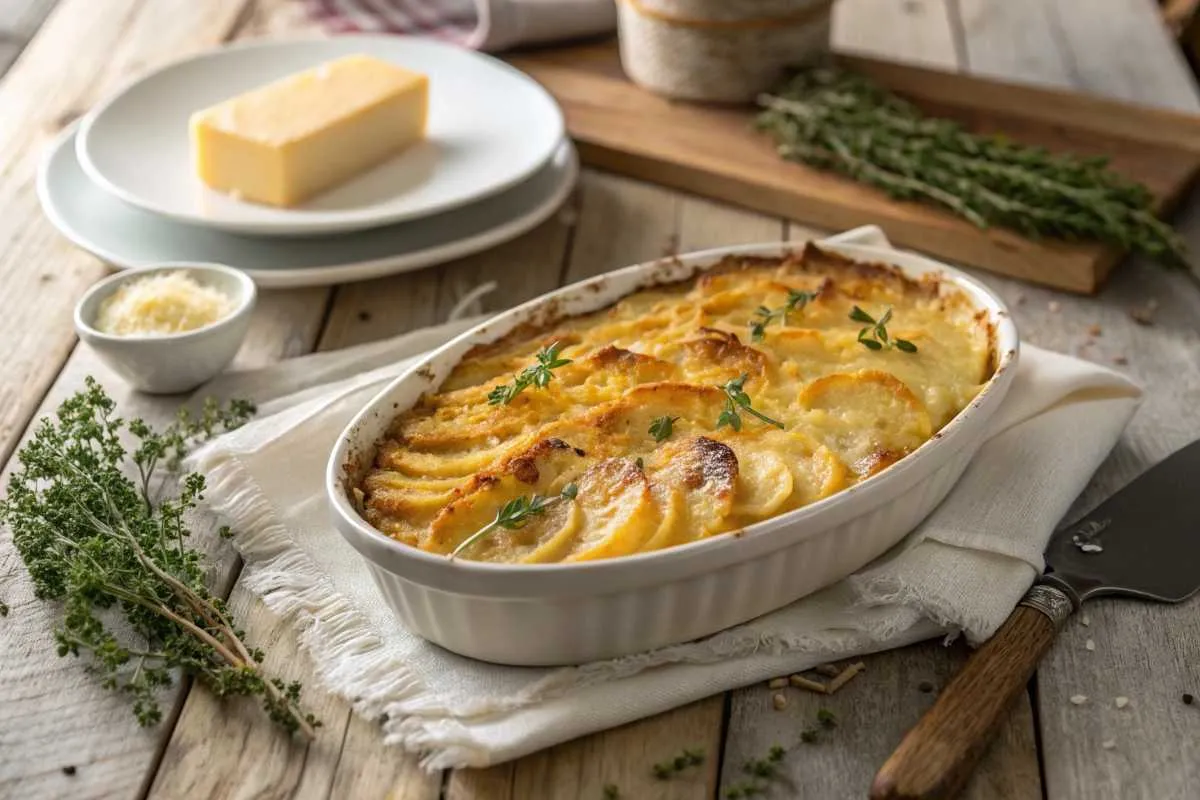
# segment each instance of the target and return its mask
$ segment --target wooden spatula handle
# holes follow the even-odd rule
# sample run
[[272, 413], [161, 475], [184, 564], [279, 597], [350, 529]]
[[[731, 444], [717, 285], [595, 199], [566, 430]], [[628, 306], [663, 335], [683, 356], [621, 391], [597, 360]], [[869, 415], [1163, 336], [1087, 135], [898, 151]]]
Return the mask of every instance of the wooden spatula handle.
[[1035, 585], [994, 636], [980, 648], [941, 693], [933, 706], [906, 736], [875, 777], [870, 794], [871, 800], [941, 800], [957, 796], [1014, 702], [1024, 690], [1039, 661], [1052, 644], [1058, 628], [1073, 610], [1071, 601], [1062, 590], [1049, 586]]

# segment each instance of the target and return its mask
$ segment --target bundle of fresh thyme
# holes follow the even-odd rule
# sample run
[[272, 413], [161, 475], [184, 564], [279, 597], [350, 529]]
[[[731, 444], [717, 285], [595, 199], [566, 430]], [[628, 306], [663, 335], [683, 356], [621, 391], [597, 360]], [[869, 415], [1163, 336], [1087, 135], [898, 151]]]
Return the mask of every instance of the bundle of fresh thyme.
[[820, 67], [796, 73], [775, 93], [760, 97], [759, 127], [772, 134], [784, 158], [831, 170], [881, 189], [894, 198], [935, 204], [962, 216], [981, 228], [996, 225], [1009, 228], [1028, 237], [1101, 242], [1146, 255], [1164, 264], [1177, 265], [1186, 261], [1185, 243], [1170, 227], [1153, 215], [1153, 196], [1144, 186], [1126, 179], [1107, 168], [1107, 159], [1051, 154], [1043, 149], [1017, 144], [1000, 135], [978, 135], [967, 132], [957, 122], [924, 116], [915, 106], [855, 73], [838, 68]]
[[[171, 683], [174, 669], [196, 679], [219, 695], [259, 696], [268, 715], [287, 730], [311, 737], [318, 721], [299, 707], [300, 684], [267, 677], [262, 670], [263, 653], [245, 644], [244, 635], [231, 621], [224, 602], [206, 588], [204, 555], [186, 544], [190, 531], [184, 518], [201, 498], [206, 482], [201, 474], [182, 475], [178, 498], [158, 500], [159, 467], [176, 470], [191, 444], [240, 425], [254, 412], [250, 403], [235, 401], [223, 409], [211, 401], [197, 418], [182, 411], [174, 424], [159, 432], [138, 418], [126, 422], [115, 415], [115, 403], [90, 376], [85, 389], [65, 401], [54, 417], [43, 420], [30, 441], [19, 452], [20, 467], [12, 477], [6, 498], [0, 502], [0, 519], [7, 523], [39, 597], [62, 602], [64, 618], [55, 633], [59, 656], [90, 654], [90, 665], [106, 687], [129, 695], [137, 721], [148, 726], [162, 719], [157, 692]], [[133, 438], [132, 451], [121, 440], [126, 433]]]

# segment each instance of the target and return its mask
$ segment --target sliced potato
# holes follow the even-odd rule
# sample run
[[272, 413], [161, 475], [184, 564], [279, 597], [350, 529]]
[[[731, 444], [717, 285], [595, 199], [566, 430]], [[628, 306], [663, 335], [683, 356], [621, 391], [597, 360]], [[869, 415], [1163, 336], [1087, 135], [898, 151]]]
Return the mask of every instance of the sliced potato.
[[[437, 513], [428, 526], [428, 534], [420, 546], [435, 552], [449, 553], [465, 539], [492, 521], [503, 505], [517, 497], [539, 495], [551, 498], [583, 471], [585, 463], [582, 453], [558, 439], [543, 439], [503, 463], [497, 471], [476, 474], [456, 497]], [[538, 520], [529, 531], [541, 531], [550, 523]], [[491, 552], [490, 547], [472, 548], [473, 552]]]
[[871, 475], [920, 446], [931, 434], [931, 422], [923, 404], [905, 384], [889, 373], [876, 370], [863, 370], [853, 373], [837, 373], [816, 380], [806, 386], [799, 397], [802, 406], [812, 412], [811, 424], [821, 432], [827, 446], [856, 473], [863, 476]]
[[578, 480], [578, 493], [575, 503], [582, 512], [582, 527], [572, 535], [558, 536], [548, 541], [525, 560], [534, 561], [586, 560], [633, 552], [658, 528], [661, 514], [653, 499], [644, 473], [630, 459], [608, 459], [587, 470]]
[[682, 369], [691, 382], [718, 386], [742, 374], [754, 376], [762, 375], [766, 370], [768, 359], [760, 349], [742, 343], [738, 335], [724, 330], [709, 328], [703, 328], [700, 335], [680, 343], [678, 356]]
[[727, 527], [732, 510], [739, 465], [733, 450], [726, 444], [704, 436], [696, 436], [674, 442], [655, 451], [647, 466], [652, 482], [682, 492], [683, 507], [676, 524], [669, 528], [660, 528], [644, 546], [644, 550], [654, 550], [706, 537]]
[[399, 448], [389, 456], [387, 463], [381, 466], [416, 477], [452, 478], [471, 475], [489, 468], [524, 444], [528, 437], [523, 437], [515, 440], [505, 441], [490, 447], [446, 452], [423, 452]]
[[370, 490], [383, 489], [389, 489], [422, 494], [447, 492], [465, 485], [466, 480], [461, 478], [416, 478], [392, 471], [375, 471], [364, 480], [364, 487]]
[[428, 519], [448, 503], [455, 495], [455, 489], [437, 493], [411, 492], [386, 488], [375, 488], [369, 495], [371, 505], [383, 512], [409, 519], [419, 518]]
[[664, 416], [674, 418], [672, 437], [686, 436], [690, 432], [710, 430], [718, 416], [724, 400], [723, 393], [717, 387], [673, 382], [664, 382], [636, 386], [618, 400], [601, 405], [580, 419], [581, 424], [591, 427], [600, 438], [618, 445], [626, 452], [640, 452], [653, 448], [657, 444], [649, 431], [654, 420]]
[[744, 447], [738, 455], [738, 471], [732, 513], [741, 516], [764, 518], [774, 514], [783, 507], [794, 491], [794, 482], [792, 470], [781, 456], [768, 450], [756, 450]]

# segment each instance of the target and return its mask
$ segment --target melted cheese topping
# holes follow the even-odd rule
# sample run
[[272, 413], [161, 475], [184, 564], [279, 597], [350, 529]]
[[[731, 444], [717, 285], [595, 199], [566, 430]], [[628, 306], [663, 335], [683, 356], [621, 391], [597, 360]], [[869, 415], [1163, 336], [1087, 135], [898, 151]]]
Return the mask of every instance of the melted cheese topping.
[[167, 271], [125, 282], [100, 304], [95, 327], [102, 332], [118, 336], [149, 336], [166, 335], [190, 331], [212, 324], [229, 315], [235, 308], [234, 300], [215, 288], [202, 285], [183, 271]]
[[[817, 501], [866, 479], [918, 448], [968, 404], [992, 374], [991, 326], [960, 291], [933, 279], [914, 283], [887, 267], [857, 264], [809, 246], [803, 254], [782, 259], [731, 258], [691, 282], [637, 292], [602, 311], [563, 320], [539, 329], [524, 328], [467, 354], [439, 390], [396, 419], [360, 487], [364, 518], [390, 537], [431, 552], [448, 553], [494, 518], [504, 503], [521, 496], [554, 496], [568, 483], [578, 484], [577, 500], [557, 503], [516, 530], [497, 529], [459, 556], [497, 562], [556, 562], [609, 558], [672, 546], [731, 531]], [[556, 368], [546, 388], [528, 387], [506, 405], [489, 405], [488, 393], [532, 364], [537, 350], [557, 342], [572, 363]], [[891, 307], [888, 334], [915, 343], [917, 353], [869, 349], [857, 340], [862, 324], [848, 318], [856, 304], [877, 319]], [[742, 375], [754, 408], [784, 425], [778, 429], [741, 410], [741, 431], [716, 425], [728, 399], [721, 385]], [[768, 325], [760, 342], [750, 334], [758, 307], [782, 308], [791, 288], [818, 293], [806, 307]], [[675, 417], [671, 435], [659, 443], [649, 431], [654, 419]]]

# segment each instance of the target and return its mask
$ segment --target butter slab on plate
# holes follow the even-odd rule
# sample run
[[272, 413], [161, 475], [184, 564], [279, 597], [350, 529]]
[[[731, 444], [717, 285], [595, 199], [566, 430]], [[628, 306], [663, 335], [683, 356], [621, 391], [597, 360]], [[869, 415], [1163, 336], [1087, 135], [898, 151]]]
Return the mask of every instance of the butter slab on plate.
[[[451, 210], [516, 185], [548, 162], [565, 136], [562, 115], [555, 101], [532, 79], [493, 58], [447, 44], [408, 37], [363, 35], [234, 45], [170, 65], [131, 84], [88, 114], [81, 122], [76, 143], [80, 165], [93, 181], [128, 204], [176, 221], [230, 232], [275, 236], [306, 236], [371, 228]], [[352, 54], [370, 56], [430, 77], [429, 115], [425, 138], [390, 160], [292, 209], [241, 201], [205, 186], [195, 174], [190, 150], [189, 121], [193, 113], [288, 76]]]
[[174, 222], [125, 204], [90, 181], [80, 168], [75, 150], [76, 127], [70, 127], [46, 150], [38, 171], [37, 190], [46, 217], [69, 240], [118, 269], [131, 269], [168, 261], [221, 263], [245, 271], [261, 288], [294, 288], [365, 280], [418, 269], [476, 253], [519, 236], [549, 218], [569, 196], [578, 176], [578, 158], [570, 141], [564, 140], [551, 160], [526, 181], [488, 198], [430, 217], [346, 235], [303, 238], [241, 236]]

